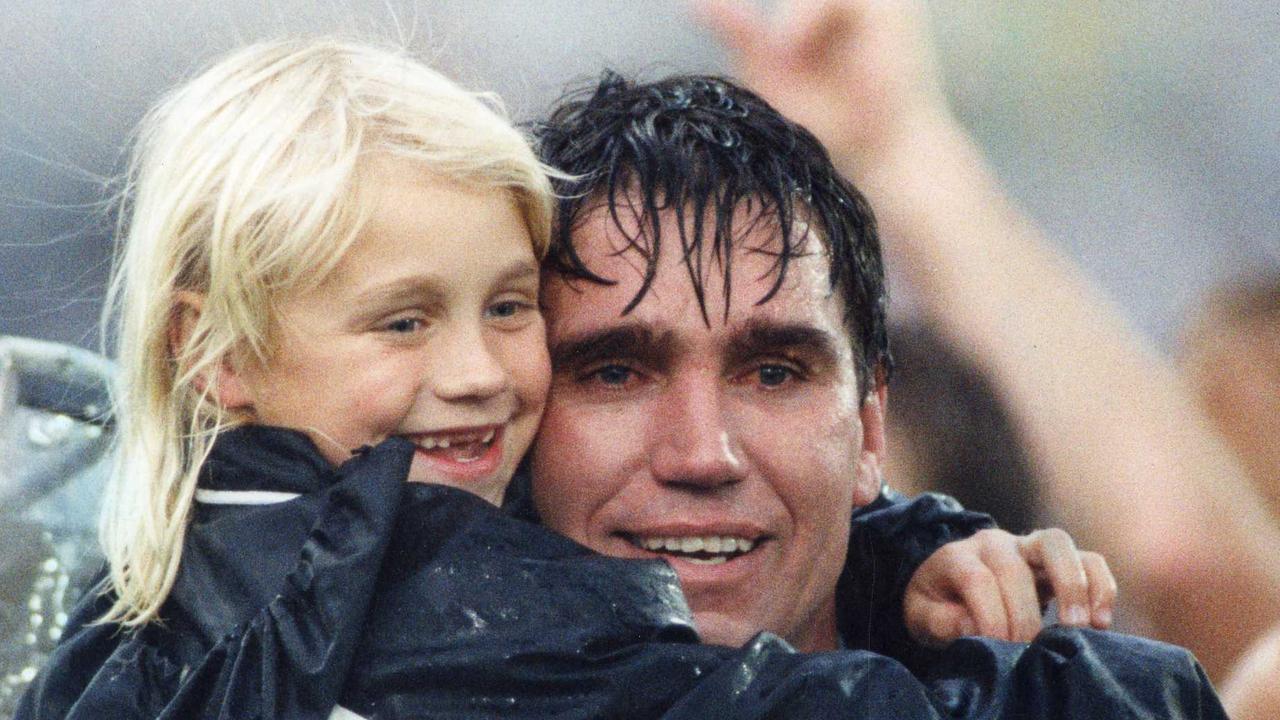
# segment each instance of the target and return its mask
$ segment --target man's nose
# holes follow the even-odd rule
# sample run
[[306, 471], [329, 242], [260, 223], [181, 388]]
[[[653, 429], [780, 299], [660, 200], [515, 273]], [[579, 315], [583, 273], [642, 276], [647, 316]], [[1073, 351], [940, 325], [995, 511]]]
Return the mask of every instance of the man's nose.
[[450, 332], [448, 340], [440, 343], [437, 356], [432, 364], [431, 384], [437, 397], [449, 401], [476, 401], [489, 399], [502, 393], [510, 387], [510, 376], [505, 365], [486, 339], [483, 327], [459, 327]]
[[738, 482], [743, 478], [744, 460], [736, 439], [736, 430], [726, 417], [724, 399], [718, 376], [708, 374], [678, 379], [667, 386], [651, 420], [654, 442], [650, 449], [650, 468], [657, 482], [707, 488], [713, 488]]

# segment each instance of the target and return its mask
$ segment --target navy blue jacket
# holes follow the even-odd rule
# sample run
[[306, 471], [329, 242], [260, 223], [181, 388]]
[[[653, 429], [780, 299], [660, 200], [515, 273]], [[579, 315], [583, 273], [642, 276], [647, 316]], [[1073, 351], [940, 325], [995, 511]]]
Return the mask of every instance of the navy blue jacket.
[[[105, 610], [106, 597], [80, 605], [46, 668], [25, 695], [16, 718], [327, 718], [336, 705], [366, 717], [691, 718], [837, 717], [870, 718], [1223, 718], [1222, 710], [1198, 665], [1187, 652], [1170, 646], [1108, 633], [1051, 629], [1029, 645], [965, 638], [936, 655], [917, 677], [892, 658], [862, 650], [804, 655], [764, 633], [739, 650], [699, 644], [674, 573], [663, 563], [604, 558], [541, 527], [514, 519], [463, 490], [404, 482], [413, 453], [408, 441], [392, 439], [333, 470], [300, 434], [269, 428], [243, 428], [221, 436], [200, 480], [205, 490], [267, 490], [299, 494], [288, 502], [254, 506], [200, 505], [186, 537], [182, 568], [159, 621], [134, 631], [90, 623]], [[871, 527], [887, 532], [896, 524], [881, 517]]]

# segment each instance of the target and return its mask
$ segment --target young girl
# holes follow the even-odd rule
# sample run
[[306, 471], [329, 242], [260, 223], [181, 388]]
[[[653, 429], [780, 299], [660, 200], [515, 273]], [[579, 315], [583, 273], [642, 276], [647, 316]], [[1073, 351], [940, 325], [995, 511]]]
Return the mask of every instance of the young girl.
[[[132, 208], [109, 299], [118, 314], [118, 460], [104, 513], [103, 538], [109, 566], [109, 592], [79, 613], [80, 637], [70, 638], [61, 655], [79, 665], [86, 654], [151, 678], [172, 669], [184, 675], [208, 653], [209, 644], [273, 599], [314, 518], [312, 512], [277, 512], [252, 542], [283, 551], [242, 558], [253, 546], [227, 548], [233, 559], [209, 547], [236, 535], [205, 528], [239, 523], [246, 505], [281, 503], [331, 484], [333, 469], [390, 437], [402, 438], [395, 454], [411, 480], [459, 486], [496, 504], [534, 433], [547, 389], [548, 365], [538, 301], [538, 258], [546, 247], [551, 208], [547, 176], [526, 142], [485, 96], [475, 96], [400, 53], [335, 41], [274, 42], [240, 50], [168, 96], [144, 119], [130, 176]], [[56, 657], [44, 684], [62, 682], [85, 669], [60, 674]], [[329, 675], [323, 706], [341, 689], [341, 672]], [[323, 563], [325, 548], [302, 560], [306, 573]], [[362, 549], [360, 570], [377, 570], [377, 558]], [[138, 685], [157, 696], [150, 678]], [[276, 601], [292, 602], [289, 588]]]
[[[488, 103], [396, 52], [326, 40], [261, 44], [232, 55], [169, 96], [145, 119], [133, 170], [130, 220], [111, 295], [119, 320], [119, 458], [104, 517], [108, 588], [77, 608], [49, 664], [24, 698], [17, 718], [255, 718], [533, 716], [578, 717], [754, 717], [781, 707], [798, 715], [839, 712], [850, 717], [936, 717], [939, 701], [893, 660], [862, 653], [802, 657], [767, 635], [738, 650], [699, 645], [674, 575], [666, 565], [605, 559], [543, 529], [505, 516], [494, 507], [534, 434], [548, 384], [548, 362], [538, 306], [538, 260], [547, 242], [551, 206], [546, 174], [519, 133]], [[972, 646], [958, 666], [1009, 673], [1018, 656], [997, 647]]]
[[192, 500], [219, 503], [227, 496], [197, 490], [197, 476], [219, 432], [250, 422], [303, 429], [327, 461], [338, 466], [357, 449], [399, 435], [417, 444], [409, 479], [461, 486], [496, 503], [533, 434], [546, 392], [548, 369], [537, 299], [538, 257], [546, 245], [550, 211], [546, 175], [521, 135], [487, 105], [426, 68], [387, 52], [333, 42], [258, 45], [232, 56], [163, 101], [144, 122], [134, 178], [137, 195], [112, 294], [120, 308], [119, 464], [105, 517], [105, 542], [116, 599], [107, 617], [132, 627], [154, 619], [177, 574]]

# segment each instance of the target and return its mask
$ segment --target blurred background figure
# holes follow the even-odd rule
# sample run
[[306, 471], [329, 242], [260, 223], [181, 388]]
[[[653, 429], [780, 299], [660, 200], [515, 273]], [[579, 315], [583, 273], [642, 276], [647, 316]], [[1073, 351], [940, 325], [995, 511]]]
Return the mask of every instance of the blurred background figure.
[[1280, 272], [1266, 277], [1246, 277], [1225, 283], [1210, 293], [1184, 330], [1179, 355], [1179, 365], [1205, 411], [1230, 447], [1240, 458], [1256, 489], [1266, 500], [1273, 515], [1280, 520]]
[[[1179, 357], [1180, 367], [1211, 421], [1240, 459], [1259, 495], [1264, 498], [1273, 517], [1280, 519], [1280, 273], [1272, 275], [1252, 275], [1227, 282], [1210, 293], [1197, 314], [1191, 318], [1184, 329]], [[1222, 684], [1224, 702], [1236, 720], [1265, 720], [1280, 716], [1280, 624], [1252, 645]]]
[[894, 364], [886, 432], [890, 445], [884, 475], [894, 490], [913, 495], [930, 490], [957, 498], [965, 507], [991, 514], [1002, 528], [1023, 534], [1052, 522], [1040, 506], [1040, 487], [1023, 441], [994, 388], [981, 370], [962, 358], [926, 325], [896, 324], [889, 327]]

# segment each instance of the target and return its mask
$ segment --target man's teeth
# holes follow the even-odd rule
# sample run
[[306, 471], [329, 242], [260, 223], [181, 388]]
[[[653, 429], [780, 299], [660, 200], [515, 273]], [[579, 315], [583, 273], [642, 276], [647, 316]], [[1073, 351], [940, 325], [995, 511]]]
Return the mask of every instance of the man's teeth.
[[755, 545], [755, 541], [743, 537], [727, 536], [687, 536], [683, 537], [655, 537], [633, 538], [633, 543], [649, 551], [663, 553], [677, 553], [691, 556], [686, 558], [693, 562], [712, 564], [723, 563], [733, 556], [750, 552]]
[[484, 433], [475, 433], [467, 435], [458, 435], [447, 437], [440, 437], [426, 436], [417, 441], [418, 446], [426, 450], [432, 450], [437, 448], [446, 449], [452, 445], [456, 446], [476, 442], [487, 445], [494, 439], [496, 431], [492, 429]]

